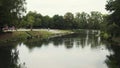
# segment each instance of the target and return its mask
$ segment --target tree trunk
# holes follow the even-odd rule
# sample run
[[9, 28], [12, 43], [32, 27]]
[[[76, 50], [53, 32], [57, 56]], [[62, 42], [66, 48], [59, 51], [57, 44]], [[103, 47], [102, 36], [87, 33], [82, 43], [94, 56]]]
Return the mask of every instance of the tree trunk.
[[32, 32], [33, 30], [33, 28], [31, 24], [30, 29]]
[[0, 32], [3, 32], [2, 27], [0, 27]]

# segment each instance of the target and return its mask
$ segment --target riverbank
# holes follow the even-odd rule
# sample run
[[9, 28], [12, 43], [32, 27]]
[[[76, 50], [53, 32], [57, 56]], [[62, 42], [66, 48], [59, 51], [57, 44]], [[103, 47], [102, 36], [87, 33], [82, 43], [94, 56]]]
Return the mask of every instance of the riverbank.
[[115, 37], [117, 38], [112, 38], [113, 45], [114, 44], [119, 45], [120, 47], [120, 37]]
[[74, 33], [72, 31], [68, 30], [55, 30], [41, 29], [33, 29], [33, 31], [31, 31], [28, 29], [20, 29], [16, 31], [7, 31], [1, 34], [0, 35], [0, 44], [2, 42], [6, 43], [4, 42], [9, 42], [14, 41], [12, 42], [17, 41], [22, 41], [28, 39], [37, 38], [44, 39], [52, 37], [59, 36], [67, 34], [69, 34]]

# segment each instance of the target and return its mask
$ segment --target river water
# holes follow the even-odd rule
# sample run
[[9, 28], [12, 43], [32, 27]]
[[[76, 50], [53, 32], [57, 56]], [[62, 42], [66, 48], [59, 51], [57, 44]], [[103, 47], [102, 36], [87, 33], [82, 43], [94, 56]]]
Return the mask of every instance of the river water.
[[96, 33], [88, 30], [80, 33], [67, 35], [53, 38], [43, 39], [45, 40], [36, 39], [32, 39], [20, 42], [6, 43], [10, 45], [8, 46], [0, 46], [0, 68], [120, 68], [120, 58], [119, 60], [120, 54], [120, 47], [116, 45], [113, 45], [109, 44], [109, 42], [102, 41], [100, 37], [97, 36], [97, 31]]

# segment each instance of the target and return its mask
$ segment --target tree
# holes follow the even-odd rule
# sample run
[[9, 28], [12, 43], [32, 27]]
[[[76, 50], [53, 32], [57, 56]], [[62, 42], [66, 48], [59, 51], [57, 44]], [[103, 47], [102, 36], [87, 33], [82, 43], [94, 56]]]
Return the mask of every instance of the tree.
[[[107, 1], [106, 10], [107, 10], [111, 12], [110, 16], [109, 14], [109, 19], [108, 20], [109, 22], [107, 26], [111, 27], [113, 27], [109, 29], [112, 30], [110, 29], [114, 30], [116, 30], [108, 33], [112, 35], [113, 38], [113, 34], [115, 36], [116, 35], [120, 35], [120, 14], [119, 16], [120, 12], [120, 0], [109, 0]], [[115, 31], [116, 31], [116, 32], [115, 33]]]
[[81, 23], [80, 28], [87, 28], [88, 21], [89, 15], [87, 13], [83, 12], [82, 12], [80, 16], [80, 25]]
[[74, 19], [75, 20], [75, 24], [76, 28], [78, 28], [79, 29], [81, 25], [81, 14], [78, 12], [77, 12]]
[[41, 23], [42, 27], [43, 28], [50, 28], [50, 23], [52, 22], [52, 18], [51, 18], [47, 15], [48, 16], [44, 16], [42, 19], [42, 25]]
[[42, 25], [42, 18], [43, 16], [41, 14], [37, 13], [35, 15], [35, 20], [34, 25], [33, 23], [34, 28], [40, 28]]
[[108, 14], [104, 14], [103, 17], [103, 21], [100, 25], [100, 30], [106, 32], [107, 32], [107, 29], [109, 28], [106, 28], [108, 23], [108, 17], [109, 15]]
[[103, 16], [100, 12], [96, 11], [92, 11], [89, 19], [89, 28], [94, 29], [100, 29], [100, 24], [103, 23]]
[[[67, 12], [64, 16], [56, 15], [52, 16], [54, 17], [50, 17], [47, 15], [48, 16], [43, 16], [40, 14], [39, 13], [30, 11], [27, 15], [22, 18], [22, 23], [20, 24], [24, 27], [28, 27], [29, 24], [29, 27], [31, 23], [34, 29], [35, 28], [46, 28], [61, 29], [81, 29], [79, 28], [86, 29], [90, 29], [88, 28], [94, 29], [98, 29], [100, 28], [102, 23], [103, 23], [103, 15], [99, 12], [91, 12], [91, 15], [88, 14], [84, 12], [80, 13], [79, 12], [77, 13], [76, 14], [74, 18], [74, 14], [73, 14], [69, 12]], [[33, 20], [33, 21], [32, 23], [28, 20]], [[28, 17], [31, 16], [33, 17]]]
[[107, 10], [111, 12], [113, 14], [110, 14], [110, 18], [109, 16], [110, 19], [108, 20], [112, 23], [114, 23], [120, 26], [120, 14], [119, 16], [120, 12], [120, 0], [109, 0], [107, 1], [106, 10]]
[[[16, 24], [18, 24], [22, 16], [23, 12], [25, 12], [26, 8], [25, 10], [25, 4], [26, 4], [25, 0], [0, 0], [0, 25], [1, 23], [0, 27], [2, 28], [4, 25], [8, 24], [6, 25], [12, 25], [16, 26]], [[0, 30], [1, 30], [2, 29], [0, 29]]]
[[53, 23], [51, 24], [52, 28], [59, 29], [64, 29], [65, 28], [64, 25], [64, 21], [63, 16], [55, 15], [54, 15], [52, 19], [53, 19]]
[[32, 31], [33, 25], [35, 21], [35, 16], [34, 18], [35, 13], [30, 11], [26, 16], [27, 18], [27, 22], [30, 27], [31, 31]]
[[71, 28], [74, 21], [74, 16], [71, 12], [67, 12], [64, 16], [64, 20], [65, 20], [64, 24], [66, 27], [66, 29], [70, 29]]

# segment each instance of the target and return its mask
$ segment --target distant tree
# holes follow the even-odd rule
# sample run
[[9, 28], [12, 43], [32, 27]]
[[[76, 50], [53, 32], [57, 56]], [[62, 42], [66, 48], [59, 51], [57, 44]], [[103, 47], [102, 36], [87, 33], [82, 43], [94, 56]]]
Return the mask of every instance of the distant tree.
[[40, 28], [42, 25], [42, 20], [43, 16], [40, 14], [36, 13], [35, 16], [35, 20], [33, 26], [36, 28]]
[[32, 32], [33, 25], [35, 21], [35, 16], [34, 18], [35, 13], [30, 11], [26, 16], [28, 18], [26, 19], [28, 24], [30, 27], [30, 28]]
[[65, 20], [64, 24], [66, 27], [66, 29], [68, 29], [72, 28], [72, 24], [74, 23], [74, 16], [71, 12], [67, 12], [64, 16], [64, 20]]
[[87, 13], [83, 12], [82, 12], [80, 16], [80, 28], [87, 28], [88, 26], [87, 27], [89, 16]]
[[89, 19], [89, 27], [93, 29], [100, 29], [100, 25], [103, 21], [103, 16], [100, 12], [96, 11], [92, 11]]
[[79, 29], [81, 25], [81, 14], [78, 12], [77, 12], [74, 19], [75, 23], [76, 24], [73, 26], [77, 26], [75, 27]]
[[47, 16], [43, 16], [42, 21], [42, 25], [41, 23], [42, 27], [43, 28], [49, 28], [50, 26], [50, 24], [52, 20], [47, 14]]
[[[30, 23], [31, 25], [32, 23], [33, 28], [46, 28], [61, 29], [82, 29], [80, 28], [85, 29], [90, 29], [88, 28], [93, 29], [101, 29], [99, 28], [103, 25], [100, 25], [104, 22], [103, 15], [99, 12], [91, 12], [91, 15], [88, 14], [84, 12], [80, 13], [79, 12], [77, 13], [76, 14], [74, 18], [74, 14], [70, 13], [72, 12], [67, 12], [64, 16], [56, 15], [52, 16], [54, 17], [50, 17], [47, 15], [48, 16], [43, 16], [40, 14], [39, 13], [30, 11], [27, 15], [22, 18], [22, 23], [20, 24], [24, 27], [28, 27], [28, 24], [30, 28]], [[33, 19], [33, 22], [31, 23], [31, 22]]]
[[54, 15], [52, 19], [53, 19], [53, 22], [51, 26], [53, 27], [51, 28], [60, 29], [64, 29], [65, 28], [64, 25], [64, 21], [63, 17], [58, 15]]

